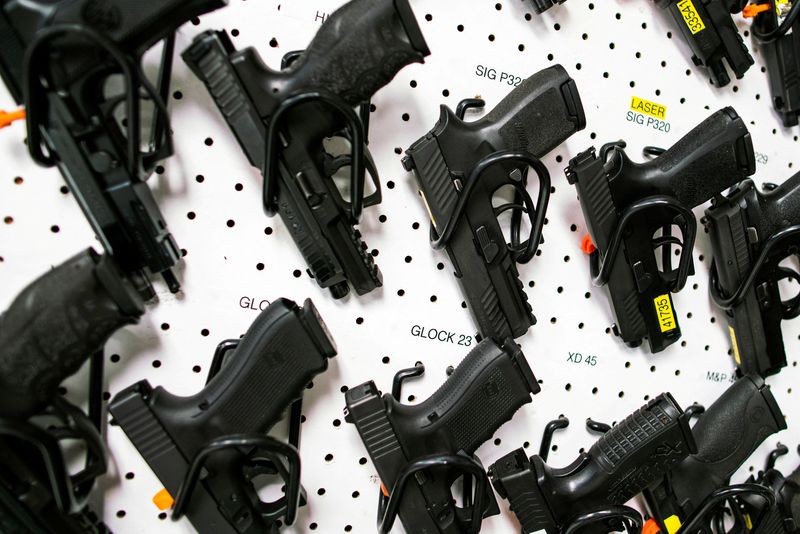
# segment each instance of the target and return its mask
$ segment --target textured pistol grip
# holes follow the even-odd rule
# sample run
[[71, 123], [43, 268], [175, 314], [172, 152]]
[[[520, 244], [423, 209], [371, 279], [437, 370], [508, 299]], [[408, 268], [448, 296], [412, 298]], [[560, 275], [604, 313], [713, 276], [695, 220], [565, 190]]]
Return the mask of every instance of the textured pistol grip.
[[607, 501], [614, 504], [623, 504], [655, 481], [669, 469], [695, 451], [695, 443], [684, 414], [670, 394], [662, 394], [626, 418], [601, 437], [589, 450], [589, 456], [596, 459], [601, 469], [609, 475], [609, 479]]
[[60, 383], [78, 370], [86, 359], [102, 348], [110, 336], [121, 327], [135, 323], [145, 310], [140, 300], [135, 307], [124, 312], [97, 274], [97, 265], [101, 260], [93, 250], [87, 249], [40, 277], [24, 289], [0, 318], [0, 416], [27, 418], [53, 399]]
[[498, 104], [480, 123], [491, 125], [497, 128], [505, 148], [511, 150], [525, 150], [541, 158], [576, 132], [583, 129], [586, 124], [585, 114], [576, 84], [561, 65], [556, 65], [533, 74], [525, 80]]
[[[336, 94], [349, 104], [354, 105], [369, 100], [376, 91], [387, 84], [406, 65], [422, 61], [429, 51], [407, 0], [352, 0], [333, 13], [322, 26], [299, 62], [296, 72], [303, 81], [299, 83], [307, 88], [323, 88]], [[290, 68], [287, 72], [291, 76], [294, 69]]]
[[[209, 383], [197, 398], [214, 399], [204, 410], [209, 426], [214, 426], [217, 435], [266, 431], [279, 419], [286, 408], [302, 395], [305, 388], [315, 376], [328, 368], [328, 358], [336, 356], [336, 347], [310, 299], [306, 300], [302, 309], [289, 299], [278, 299], [259, 315], [242, 338], [230, 362]], [[172, 416], [181, 417], [183, 413], [176, 413]]]
[[190, 397], [178, 397], [161, 388], [156, 388], [150, 403], [153, 412], [186, 457], [191, 457], [209, 440], [230, 434], [249, 434], [268, 431], [292, 402], [300, 398], [309, 382], [328, 367], [328, 359], [336, 355], [336, 347], [311, 300], [307, 299], [301, 308], [289, 299], [277, 299], [259, 314], [225, 364], [203, 390]]
[[768, 436], [786, 428], [785, 419], [772, 394], [761, 378], [754, 375], [741, 378], [726, 390], [708, 409], [700, 418], [693, 428], [693, 433], [697, 441], [698, 452], [687, 460], [687, 467], [682, 469], [688, 476], [693, 473], [706, 478], [711, 477], [719, 485], [727, 482], [730, 477]]
[[429, 398], [417, 406], [407, 406], [395, 404], [393, 423], [403, 429], [397, 433], [402, 436], [414, 436], [422, 433], [432, 436], [428, 441], [441, 441], [437, 438], [441, 435], [449, 451], [462, 451], [470, 455], [494, 434], [522, 405], [531, 402], [531, 394], [539, 391], [539, 386], [523, 355], [511, 339], [501, 348], [491, 338], [483, 341], [470, 352], [441, 387]]
[[751, 137], [744, 122], [732, 107], [726, 107], [713, 114], [693, 129], [662, 155], [652, 162], [655, 166], [659, 175], [668, 177], [668, 183], [660, 185], [666, 188], [660, 193], [672, 195], [685, 206], [692, 207], [699, 205], [721, 192], [741, 181], [755, 172], [755, 158]]

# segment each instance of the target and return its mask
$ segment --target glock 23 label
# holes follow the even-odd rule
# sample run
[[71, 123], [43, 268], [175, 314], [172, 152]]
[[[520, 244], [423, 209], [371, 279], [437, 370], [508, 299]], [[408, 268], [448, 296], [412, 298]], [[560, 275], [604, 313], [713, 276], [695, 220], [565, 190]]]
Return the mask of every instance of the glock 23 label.
[[658, 319], [661, 332], [667, 332], [676, 328], [676, 324], [672, 306], [671, 298], [669, 294], [664, 294], [656, 297], [654, 300], [655, 311]]
[[676, 4], [687, 26], [693, 35], [696, 34], [705, 29], [705, 24], [697, 11], [692, 1], [693, 0], [682, 0]]

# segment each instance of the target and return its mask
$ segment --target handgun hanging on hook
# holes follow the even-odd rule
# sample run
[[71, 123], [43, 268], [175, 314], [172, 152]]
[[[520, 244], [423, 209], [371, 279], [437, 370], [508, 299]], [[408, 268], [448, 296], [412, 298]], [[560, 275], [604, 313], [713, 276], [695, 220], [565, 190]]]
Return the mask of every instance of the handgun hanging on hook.
[[[659, 352], [680, 338], [680, 328], [671, 295], [681, 290], [693, 271], [692, 251], [697, 225], [692, 209], [755, 172], [755, 159], [751, 138], [744, 122], [732, 108], [727, 107], [711, 115], [660, 156], [641, 164], [632, 162], [624, 151], [624, 143], [610, 143], [603, 146], [598, 155], [593, 147], [573, 158], [565, 171], [568, 181], [576, 186], [594, 250], [589, 249], [591, 273], [595, 286], [607, 285], [616, 319], [614, 330], [629, 346], [637, 346], [647, 336], [651, 352]], [[678, 267], [673, 268], [671, 261], [671, 246], [681, 247]], [[673, 224], [680, 228], [682, 241], [672, 233]], [[656, 251], [661, 251], [660, 267]]]
[[717, 86], [722, 87], [728, 85], [731, 79], [726, 66], [726, 62], [737, 79], [741, 79], [754, 62], [731, 15], [741, 12], [749, 0], [653, 0], [661, 10], [667, 10], [692, 51], [694, 64], [708, 69]]
[[781, 323], [800, 315], [800, 293], [786, 300], [782, 299], [779, 284], [781, 280], [800, 281], [800, 274], [794, 269], [780, 264], [785, 259], [798, 256], [800, 252], [800, 172], [778, 186], [767, 184], [764, 192], [760, 192], [752, 180], [744, 180], [727, 194], [716, 197], [705, 213], [704, 222], [709, 231], [713, 254], [709, 288], [713, 301], [724, 310], [728, 323], [734, 359], [741, 373], [765, 376], [774, 374], [787, 365]]
[[[55, 2], [43, 0], [9, 0], [0, 5], [0, 35], [4, 36], [0, 52], [0, 74], [17, 103], [26, 105], [27, 145], [32, 158], [41, 165], [58, 167], [105, 250], [136, 286], [145, 300], [155, 295], [148, 275], [161, 274], [172, 293], [181, 287], [172, 269], [182, 256], [145, 181], [159, 161], [173, 154], [167, 106], [174, 49], [174, 30], [192, 18], [227, 5], [225, 0], [166, 0], [155, 2], [124, 0]], [[163, 40], [162, 58], [156, 85], [150, 82], [142, 71], [141, 58], [150, 47]], [[155, 108], [148, 140], [142, 140], [142, 106], [145, 101]], [[122, 92], [109, 91], [110, 81], [119, 76], [123, 82]]]
[[[561, 65], [556, 65], [532, 75], [518, 86], [484, 117], [474, 122], [463, 122], [464, 112], [471, 107], [483, 107], [483, 100], [471, 99], [461, 101], [455, 113], [446, 106], [441, 106], [440, 118], [432, 130], [409, 147], [403, 160], [404, 169], [415, 172], [421, 196], [431, 218], [431, 242], [434, 249], [445, 248], [479, 332], [485, 338], [503, 339], [522, 336], [535, 321], [516, 266], [533, 258], [540, 243], [550, 191], [550, 174], [539, 159], [573, 134], [585, 127], [585, 116], [576, 84]], [[535, 206], [526, 188], [529, 166], [533, 169], [539, 180], [538, 200]], [[513, 202], [493, 206], [493, 196], [500, 188], [511, 185], [514, 189]], [[511, 210], [511, 244], [507, 243], [498, 219], [499, 214]], [[530, 236], [524, 240], [520, 234], [523, 212], [532, 226]]]
[[[183, 58], [195, 74], [204, 82], [252, 165], [261, 169], [264, 179], [263, 205], [268, 216], [280, 214], [307, 264], [309, 273], [322, 288], [329, 288], [334, 298], [345, 297], [352, 286], [360, 296], [382, 285], [382, 275], [356, 229], [363, 207], [380, 203], [380, 188], [376, 172], [366, 149], [367, 108], [360, 119], [352, 109], [366, 102], [408, 64], [422, 61], [429, 51], [407, 0], [352, 0], [328, 17], [309, 46], [283, 70], [275, 71], [266, 66], [255, 49], [249, 47], [238, 52], [225, 31], [202, 33], [183, 54]], [[323, 147], [323, 140], [335, 136], [347, 138], [351, 154], [334, 158]], [[332, 177], [342, 167], [350, 167], [350, 197], [343, 198]], [[377, 193], [364, 198], [365, 167], [370, 171]]]

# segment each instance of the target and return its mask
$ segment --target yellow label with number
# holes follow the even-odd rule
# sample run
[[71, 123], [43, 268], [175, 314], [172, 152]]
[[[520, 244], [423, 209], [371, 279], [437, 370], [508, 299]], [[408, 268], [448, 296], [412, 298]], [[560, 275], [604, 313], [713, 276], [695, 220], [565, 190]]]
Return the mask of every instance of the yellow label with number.
[[670, 294], [665, 294], [655, 298], [653, 301], [661, 332], [667, 332], [676, 328], [677, 326], [674, 316]]
[[733, 351], [735, 360], [738, 366], [741, 364], [740, 354], [739, 352], [738, 345], [735, 332], [733, 328], [729, 326], [729, 332]]
[[698, 33], [706, 28], [706, 27], [695, 6], [692, 0], [682, 0], [676, 4], [687, 26], [693, 35]]
[[667, 529], [668, 534], [675, 534], [679, 530], [681, 526], [681, 522], [678, 516], [674, 515], [671, 515], [664, 520], [664, 524]]

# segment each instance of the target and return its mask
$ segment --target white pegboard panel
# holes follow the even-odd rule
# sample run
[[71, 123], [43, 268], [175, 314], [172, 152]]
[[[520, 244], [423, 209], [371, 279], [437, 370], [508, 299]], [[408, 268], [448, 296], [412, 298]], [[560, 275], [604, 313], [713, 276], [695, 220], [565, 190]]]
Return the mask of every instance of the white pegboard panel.
[[[626, 347], [608, 331], [613, 320], [605, 290], [590, 286], [588, 263], [578, 247], [585, 228], [576, 194], [561, 172], [569, 158], [592, 145], [625, 138], [634, 157], [644, 145], [669, 146], [716, 109], [732, 104], [748, 123], [759, 158], [757, 181], [782, 182], [798, 163], [797, 130], [784, 130], [772, 110], [758, 46], [746, 37], [758, 63], [744, 77], [723, 89], [714, 88], [705, 74], [691, 65], [689, 49], [664, 15], [647, 0], [571, 0], [537, 17], [527, 0], [411, 0], [432, 54], [423, 65], [408, 66], [373, 99], [370, 145], [384, 184], [384, 203], [365, 210], [361, 230], [384, 275], [384, 287], [364, 297], [334, 301], [305, 274], [305, 264], [280, 219], [266, 219], [261, 206], [261, 177], [249, 164], [204, 89], [179, 59], [176, 63], [171, 106], [176, 153], [150, 181], [169, 226], [186, 255], [178, 271], [184, 290], [175, 297], [159, 285], [159, 298], [138, 325], [119, 332], [107, 346], [106, 389], [108, 397], [141, 378], [186, 396], [202, 388], [216, 342], [242, 334], [257, 314], [259, 303], [280, 297], [313, 299], [338, 343], [339, 354], [306, 394], [302, 442], [303, 482], [310, 500], [289, 532], [375, 532], [377, 477], [354, 427], [343, 422], [343, 388], [371, 379], [388, 391], [394, 371], [424, 361], [427, 375], [405, 386], [404, 401], [414, 403], [429, 396], [446, 378], [446, 368], [459, 362], [470, 348], [413, 336], [415, 326], [455, 332], [454, 341], [475, 331], [446, 257], [428, 245], [427, 217], [411, 177], [400, 165], [401, 152], [435, 124], [441, 102], [454, 108], [460, 99], [480, 95], [490, 109], [512, 89], [501, 73], [522, 78], [561, 62], [579, 86], [589, 125], [543, 159], [551, 172], [553, 189], [541, 255], [519, 270], [539, 322], [520, 341], [543, 390], [477, 452], [486, 465], [526, 442], [534, 454], [546, 422], [564, 413], [573, 424], [555, 436], [549, 464], [563, 467], [597, 439], [582, 426], [586, 417], [616, 422], [656, 394], [669, 390], [684, 407], [696, 401], [708, 405], [727, 388], [733, 369], [724, 319], [708, 298], [709, 241], [701, 231], [694, 251], [696, 274], [674, 301], [682, 323], [683, 339], [658, 355]], [[29, 281], [96, 240], [57, 171], [33, 166], [23, 145], [24, 125], [17, 124], [0, 132], [0, 156], [6, 161], [0, 174], [0, 310]], [[228, 29], [237, 47], [256, 46], [269, 66], [278, 67], [282, 54], [305, 47], [326, 15], [344, 2], [334, 0], [231, 0], [230, 6], [180, 30], [177, 46], [182, 51], [202, 29]], [[118, 427], [108, 427], [110, 470], [99, 486], [94, 503], [114, 532], [193, 532], [187, 520], [171, 523], [149, 501], [161, 484]], [[779, 440], [794, 449], [800, 439], [796, 392], [800, 320], [783, 324], [789, 367], [769, 381], [791, 428], [769, 439], [733, 480], [741, 481]], [[658, 131], [625, 119], [632, 95], [665, 104], [670, 132]], [[485, 520], [483, 533], [516, 532], [516, 522], [502, 502], [502, 515]], [[67, 381], [67, 395], [79, 402], [83, 376]], [[570, 352], [595, 357], [596, 365], [569, 363]], [[799, 458], [793, 453], [778, 463], [785, 471], [796, 468]], [[9, 108], [12, 100], [2, 89], [0, 103]]]

